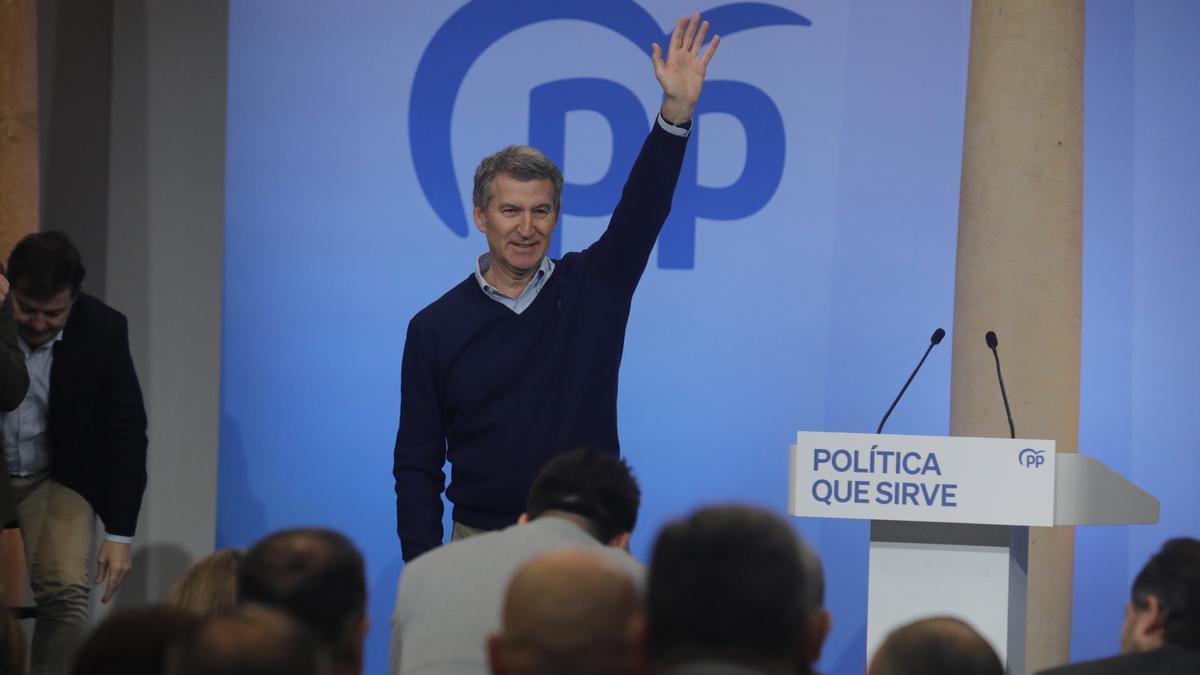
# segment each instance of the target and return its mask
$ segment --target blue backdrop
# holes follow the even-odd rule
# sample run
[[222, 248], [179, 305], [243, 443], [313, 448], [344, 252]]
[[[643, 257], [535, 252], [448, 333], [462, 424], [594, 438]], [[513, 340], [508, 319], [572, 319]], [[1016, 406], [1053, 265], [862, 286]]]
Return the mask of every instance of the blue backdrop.
[[[367, 554], [373, 625], [368, 644], [368, 673], [385, 668], [388, 617], [401, 568], [390, 470], [405, 325], [412, 314], [466, 276], [487, 243], [467, 221], [471, 173], [478, 158], [512, 142], [533, 142], [561, 161], [568, 184], [558, 247], [574, 251], [598, 236], [658, 100], [646, 50], [684, 12], [703, 10], [724, 40], [710, 71], [676, 206], [634, 302], [623, 365], [619, 406], [622, 443], [646, 494], [633, 552], [644, 559], [661, 522], [703, 503], [737, 499], [785, 512], [787, 447], [797, 429], [871, 431], [936, 326], [950, 327], [969, 20], [968, 3], [804, 2], [699, 6], [675, 0], [548, 3], [526, 0], [410, 4], [386, 1], [234, 0], [230, 10], [225, 285], [218, 546], [244, 546], [277, 527], [318, 523], [348, 532]], [[1185, 420], [1200, 401], [1192, 386], [1199, 368], [1184, 346], [1200, 320], [1191, 305], [1200, 284], [1188, 261], [1200, 237], [1184, 220], [1196, 212], [1199, 50], [1187, 33], [1200, 11], [1187, 2], [1134, 4], [1131, 0], [1088, 7], [1083, 400], [1081, 446], [1163, 499], [1163, 521], [1156, 527], [1079, 529], [1073, 652], [1079, 658], [1113, 651], [1131, 575], [1167, 535], [1196, 531], [1200, 510], [1188, 483], [1200, 470]], [[864, 666], [867, 532], [865, 524], [795, 521], [826, 559], [834, 628], [820, 669], [830, 673], [859, 673]], [[890, 432], [940, 434], [948, 428], [949, 350], [932, 358], [889, 423]]]

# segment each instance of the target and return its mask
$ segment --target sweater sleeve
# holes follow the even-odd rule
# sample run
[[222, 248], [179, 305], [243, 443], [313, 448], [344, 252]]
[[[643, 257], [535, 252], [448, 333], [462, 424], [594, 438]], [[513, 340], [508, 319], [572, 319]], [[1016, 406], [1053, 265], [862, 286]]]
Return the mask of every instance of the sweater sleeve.
[[400, 416], [394, 452], [393, 470], [397, 503], [397, 532], [401, 542], [403, 560], [407, 562], [442, 543], [443, 534], [442, 527], [443, 506], [441, 496], [445, 482], [443, 467], [446, 459], [445, 427], [438, 399], [433, 359], [417, 316], [410, 322], [404, 349], [402, 363]]
[[606, 230], [594, 244], [581, 253], [581, 257], [593, 272], [621, 293], [631, 296], [644, 271], [655, 242], [668, 216], [686, 150], [687, 138], [667, 132], [656, 121], [646, 139], [630, 173]]

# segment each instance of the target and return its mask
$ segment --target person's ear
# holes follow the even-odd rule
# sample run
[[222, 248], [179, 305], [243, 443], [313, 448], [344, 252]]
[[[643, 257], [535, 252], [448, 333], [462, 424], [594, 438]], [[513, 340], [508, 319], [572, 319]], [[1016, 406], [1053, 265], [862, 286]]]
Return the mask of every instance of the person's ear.
[[1131, 602], [1126, 607], [1126, 614], [1121, 636], [1121, 653], [1150, 651], [1162, 647], [1165, 630], [1166, 609], [1156, 596], [1148, 595], [1143, 598], [1144, 606], [1140, 607]]
[[805, 645], [805, 656], [810, 664], [814, 664], [820, 659], [824, 643], [830, 633], [832, 622], [831, 614], [826, 608], [811, 611], [805, 625], [804, 641]]
[[1168, 614], [1165, 607], [1156, 596], [1151, 595], [1146, 597], [1146, 607], [1142, 612], [1143, 616], [1141, 630], [1140, 632], [1146, 644], [1156, 648], [1163, 645], [1165, 630], [1165, 622]]
[[349, 643], [345, 647], [345, 653], [352, 663], [355, 672], [363, 672], [365, 640], [369, 631], [370, 625], [370, 617], [364, 613], [353, 629], [351, 634]]
[[475, 225], [479, 231], [485, 234], [487, 233], [487, 222], [485, 210], [477, 206], [473, 207], [473, 217]]
[[502, 633], [494, 633], [488, 636], [486, 643], [486, 648], [490, 671], [493, 675], [507, 675], [508, 671], [504, 656], [504, 639]]
[[631, 532], [624, 532], [615, 536], [608, 541], [606, 545], [615, 548], [619, 548], [628, 552], [630, 552], [630, 548]]
[[523, 525], [529, 522], [530, 520], [528, 513], [523, 512], [518, 518], [517, 523], [519, 525]]

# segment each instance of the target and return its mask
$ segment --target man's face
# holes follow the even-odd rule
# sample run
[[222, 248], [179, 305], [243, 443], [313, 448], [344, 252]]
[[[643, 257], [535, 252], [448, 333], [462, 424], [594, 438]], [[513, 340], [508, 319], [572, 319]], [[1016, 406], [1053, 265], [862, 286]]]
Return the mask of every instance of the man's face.
[[520, 181], [501, 173], [493, 181], [492, 198], [486, 209], [474, 208], [474, 219], [478, 229], [486, 235], [494, 266], [498, 266], [508, 275], [521, 276], [536, 268], [546, 254], [557, 219], [554, 203], [554, 190], [552, 181], [548, 179]]
[[47, 300], [38, 300], [28, 297], [15, 288], [12, 290], [13, 302], [13, 315], [16, 322], [19, 335], [29, 347], [36, 348], [45, 344], [62, 330], [69, 317], [73, 302], [70, 289], [64, 289]]

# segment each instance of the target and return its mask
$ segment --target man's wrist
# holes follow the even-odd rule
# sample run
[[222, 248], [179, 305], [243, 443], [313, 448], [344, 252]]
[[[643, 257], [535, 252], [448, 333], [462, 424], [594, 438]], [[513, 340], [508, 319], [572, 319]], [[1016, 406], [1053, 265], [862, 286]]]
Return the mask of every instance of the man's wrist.
[[111, 534], [106, 532], [105, 537], [105, 541], [122, 544], [130, 545], [133, 540], [133, 536], [128, 536]]
[[668, 98], [664, 101], [659, 113], [667, 123], [677, 127], [687, 123], [691, 120], [695, 105]]

